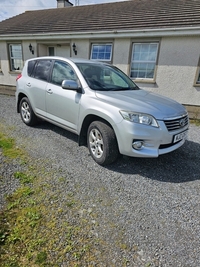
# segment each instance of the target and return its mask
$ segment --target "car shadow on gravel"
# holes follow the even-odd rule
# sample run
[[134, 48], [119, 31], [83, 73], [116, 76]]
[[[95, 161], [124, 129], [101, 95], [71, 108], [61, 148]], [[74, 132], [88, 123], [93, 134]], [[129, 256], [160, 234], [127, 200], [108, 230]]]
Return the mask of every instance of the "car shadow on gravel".
[[200, 170], [199, 166], [200, 158], [200, 144], [190, 141], [186, 141], [184, 145], [180, 148], [173, 152], [163, 155], [162, 155], [157, 158], [135, 158], [123, 156], [118, 162], [106, 167], [108, 169], [117, 172], [125, 174], [136, 174], [141, 175], [150, 179], [156, 180], [164, 182], [178, 183], [182, 183], [196, 180], [200, 180]]
[[67, 138], [67, 139], [71, 139], [70, 140], [75, 142], [78, 143], [78, 136], [75, 134], [62, 128], [48, 122], [44, 121], [40, 121], [33, 127], [35, 128], [45, 130], [52, 131], [57, 134]]
[[[179, 183], [187, 182], [196, 180], [200, 180], [200, 171], [199, 167], [200, 157], [200, 144], [190, 141], [186, 141], [184, 145], [180, 148], [168, 154], [162, 155], [157, 158], [134, 158], [125, 156], [121, 157], [118, 161], [110, 165], [103, 167], [109, 170], [125, 174], [137, 174], [146, 177], [150, 179], [156, 180], [164, 182]], [[74, 142], [78, 145], [78, 136], [66, 130], [47, 122], [40, 122], [35, 128], [46, 130], [50, 130]]]

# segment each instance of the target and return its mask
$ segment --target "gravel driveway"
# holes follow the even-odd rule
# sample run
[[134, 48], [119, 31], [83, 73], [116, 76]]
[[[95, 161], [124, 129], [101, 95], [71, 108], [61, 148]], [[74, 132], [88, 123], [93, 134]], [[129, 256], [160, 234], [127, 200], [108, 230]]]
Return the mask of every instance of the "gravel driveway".
[[[200, 267], [200, 261], [200, 131], [200, 127], [192, 124], [190, 128], [189, 137], [184, 146], [174, 152], [155, 159], [142, 159], [123, 157], [116, 163], [106, 168], [98, 165], [92, 160], [86, 147], [78, 147], [77, 136], [57, 127], [47, 123], [42, 123], [34, 128], [28, 127], [22, 123], [20, 115], [16, 113], [15, 97], [0, 95], [0, 123], [10, 126], [9, 134], [15, 138], [18, 145], [22, 147], [35, 159], [47, 160], [47, 168], [56, 170], [59, 178], [60, 172], [66, 179], [58, 196], [58, 201], [62, 201], [69, 187], [78, 192], [77, 197], [83, 204], [86, 209], [97, 214], [95, 219], [98, 223], [94, 230], [96, 235], [106, 242], [106, 257], [102, 258], [102, 264], [94, 266], [114, 266], [119, 267], [123, 266], [122, 259], [127, 259], [128, 266], [135, 267], [145, 266]], [[1, 166], [0, 177], [12, 173], [17, 166]], [[3, 194], [8, 190], [12, 190], [18, 185], [14, 183], [7, 188], [0, 186], [1, 193], [0, 204], [3, 204]], [[57, 186], [58, 181], [55, 177], [51, 184], [52, 188]]]

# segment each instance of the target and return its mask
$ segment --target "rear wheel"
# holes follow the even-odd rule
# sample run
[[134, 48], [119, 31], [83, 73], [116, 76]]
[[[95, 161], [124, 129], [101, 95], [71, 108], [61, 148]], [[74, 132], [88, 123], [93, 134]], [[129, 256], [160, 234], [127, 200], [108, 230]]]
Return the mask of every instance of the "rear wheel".
[[37, 118], [33, 111], [30, 103], [27, 97], [25, 97], [21, 99], [19, 107], [20, 109], [20, 113], [22, 120], [26, 125], [31, 126], [35, 125], [37, 122]]
[[90, 124], [90, 125], [88, 129], [87, 138], [88, 148], [92, 157], [98, 164], [103, 165], [107, 165], [112, 163], [118, 159], [119, 153], [117, 142], [115, 134], [113, 130], [110, 126], [105, 123], [101, 121], [95, 121]]

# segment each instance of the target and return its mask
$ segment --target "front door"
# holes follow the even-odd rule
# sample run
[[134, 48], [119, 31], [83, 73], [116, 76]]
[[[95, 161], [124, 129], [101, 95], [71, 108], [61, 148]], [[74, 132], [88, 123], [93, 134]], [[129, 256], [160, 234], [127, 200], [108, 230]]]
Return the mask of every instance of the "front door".
[[79, 109], [81, 98], [81, 94], [80, 94], [73, 90], [66, 90], [61, 87], [62, 81], [66, 79], [73, 80], [77, 80], [77, 76], [71, 66], [65, 62], [59, 61], [55, 61], [50, 82], [47, 86], [46, 93], [46, 107], [47, 117], [59, 123], [68, 127], [72, 130], [72, 129], [76, 132], [77, 128]]

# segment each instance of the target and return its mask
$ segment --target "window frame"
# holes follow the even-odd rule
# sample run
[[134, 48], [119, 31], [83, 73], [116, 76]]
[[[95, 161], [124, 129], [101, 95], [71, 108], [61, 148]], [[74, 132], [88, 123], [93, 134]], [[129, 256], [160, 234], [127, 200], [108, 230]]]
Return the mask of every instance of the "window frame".
[[[130, 71], [129, 75], [131, 79], [132, 79], [138, 83], [138, 82], [147, 83], [155, 83], [157, 70], [158, 60], [160, 45], [160, 41], [158, 40], [151, 40], [147, 41], [141, 40], [137, 40], [139, 41], [133, 41], [131, 47], [132, 51], [131, 49], [130, 67]], [[155, 59], [154, 61], [147, 61], [149, 60], [143, 61], [134, 61], [140, 63], [144, 62], [144, 64], [149, 64], [147, 63], [154, 64], [155, 64], [154, 68], [153, 77], [137, 77], [135, 78], [131, 76], [131, 72], [133, 71], [132, 66], [133, 62], [134, 62], [133, 58], [134, 52], [134, 45], [138, 45], [136, 44], [141, 44], [139, 45], [146, 44], [150, 45], [152, 44], [156, 44], [157, 46], [156, 54]]]
[[[22, 43], [8, 43], [8, 54], [9, 64], [9, 68], [10, 72], [21, 72], [23, 68], [24, 63], [23, 60], [23, 53], [22, 48], [23, 50]], [[20, 46], [21, 50], [15, 53], [21, 53], [20, 58], [19, 56], [15, 56], [13, 55], [12, 57], [12, 53], [13, 51], [11, 49], [12, 46]], [[20, 68], [19, 69], [15, 69], [11, 66], [14, 66], [15, 62], [15, 60], [17, 60], [21, 61], [19, 65], [20, 65]]]
[[194, 84], [193, 86], [200, 87], [200, 56], [198, 62], [198, 63], [196, 71], [195, 79]]
[[[105, 43], [97, 42], [93, 42], [95, 43], [91, 43], [90, 55], [90, 59], [93, 60], [105, 62], [112, 62], [113, 52], [113, 43], [111, 42], [103, 42]], [[98, 58], [98, 55], [97, 58], [92, 58], [93, 52], [93, 48], [96, 46], [111, 46], [110, 56], [109, 59], [103, 58]], [[99, 54], [101, 53], [96, 53]]]

